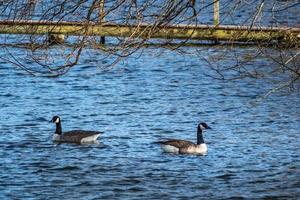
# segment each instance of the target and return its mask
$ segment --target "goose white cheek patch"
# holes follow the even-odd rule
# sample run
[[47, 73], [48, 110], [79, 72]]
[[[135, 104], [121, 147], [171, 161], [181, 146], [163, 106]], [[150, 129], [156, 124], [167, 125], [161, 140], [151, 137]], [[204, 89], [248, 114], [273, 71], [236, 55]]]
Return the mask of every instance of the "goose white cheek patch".
[[60, 119], [58, 117], [55, 122], [55, 123], [59, 123]]
[[200, 126], [201, 130], [205, 130], [205, 127], [201, 125]]

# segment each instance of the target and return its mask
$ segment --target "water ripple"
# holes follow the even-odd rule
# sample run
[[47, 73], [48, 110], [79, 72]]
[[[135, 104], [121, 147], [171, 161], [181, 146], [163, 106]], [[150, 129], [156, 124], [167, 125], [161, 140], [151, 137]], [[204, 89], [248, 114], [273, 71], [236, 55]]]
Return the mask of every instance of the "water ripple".
[[[90, 63], [83, 63], [79, 69], [59, 78], [49, 79], [19, 75], [9, 67], [0, 71], [8, 75], [1, 83], [0, 92], [1, 105], [0, 162], [0, 199], [9, 199], [167, 199], [296, 199], [299, 195], [300, 156], [299, 139], [299, 116], [300, 104], [298, 96], [272, 96], [266, 101], [254, 107], [249, 102], [263, 91], [263, 87], [256, 87], [255, 81], [247, 82], [224, 83], [203, 75], [206, 64], [192, 56], [185, 59], [173, 52], [166, 52], [163, 57], [150, 57], [155, 50], [145, 49], [145, 54], [138, 59], [128, 58], [128, 65], [121, 65], [108, 72], [95, 72]], [[160, 147], [154, 142], [168, 138], [175, 138], [196, 141], [196, 126], [199, 121], [206, 121], [213, 129], [205, 133], [204, 137], [208, 147], [207, 156], [177, 155], [162, 153]], [[97, 130], [106, 132], [99, 138], [99, 144], [88, 144], [84, 145], [52, 143], [51, 138], [55, 128], [49, 121], [53, 115], [61, 115], [63, 124], [63, 130], [82, 129]], [[266, 59], [260, 58], [266, 67]]]

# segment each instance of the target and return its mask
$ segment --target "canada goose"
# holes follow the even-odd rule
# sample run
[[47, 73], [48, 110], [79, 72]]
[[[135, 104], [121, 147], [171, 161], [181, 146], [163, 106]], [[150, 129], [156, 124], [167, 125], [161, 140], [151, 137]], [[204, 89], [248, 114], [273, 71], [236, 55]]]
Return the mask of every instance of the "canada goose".
[[96, 131], [92, 131], [76, 130], [65, 132], [64, 133], [62, 132], [61, 121], [60, 117], [56, 116], [54, 116], [50, 122], [52, 122], [56, 124], [56, 130], [53, 136], [53, 141], [60, 142], [82, 143], [86, 143], [95, 142], [101, 133], [101, 132]]
[[205, 123], [199, 123], [197, 129], [197, 144], [195, 144], [189, 141], [182, 140], [178, 140], [174, 139], [174, 140], [163, 141], [157, 142], [162, 145], [161, 146], [162, 150], [169, 153], [173, 153], [192, 154], [202, 154], [200, 155], [206, 154], [207, 150], [207, 147], [204, 141], [202, 132], [207, 129], [212, 129]]

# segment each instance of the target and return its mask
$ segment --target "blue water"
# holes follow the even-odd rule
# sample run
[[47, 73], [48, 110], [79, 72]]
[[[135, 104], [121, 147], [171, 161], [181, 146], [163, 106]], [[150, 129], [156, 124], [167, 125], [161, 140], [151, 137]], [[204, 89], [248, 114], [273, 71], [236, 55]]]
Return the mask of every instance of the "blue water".
[[[104, 71], [91, 64], [90, 58], [86, 60], [84, 54], [81, 63], [64, 76], [57, 78], [45, 78], [28, 76], [4, 61], [0, 61], [0, 111], [1, 115], [0, 126], [0, 199], [234, 199], [297, 199], [300, 195], [300, 158], [299, 133], [300, 99], [297, 93], [285, 94], [277, 93], [264, 100], [257, 102], [271, 87], [269, 83], [259, 80], [241, 80], [225, 82], [214, 79], [204, 74], [211, 73], [206, 62], [193, 54], [182, 54], [178, 52], [147, 48], [142, 55], [137, 53], [119, 63], [112, 70]], [[196, 126], [199, 121], [205, 122], [213, 128], [205, 133], [204, 138], [208, 146], [208, 154], [204, 156], [182, 155], [173, 155], [162, 153], [160, 147], [153, 142], [167, 138], [175, 138], [196, 141]], [[63, 130], [82, 129], [104, 131], [99, 144], [84, 145], [68, 144], [55, 144], [51, 140], [55, 127], [49, 121], [53, 115], [59, 115], [62, 119]], [[274, 65], [262, 57], [248, 64], [270, 68]], [[199, 51], [210, 53], [206, 48], [198, 47]], [[225, 49], [213, 48], [216, 53]], [[229, 61], [222, 64], [229, 66], [233, 63]]]
[[[197, 20], [197, 24], [213, 24], [213, 1], [207, 0], [196, 1], [194, 7], [197, 14], [196, 18], [191, 18], [193, 15], [193, 9], [186, 7], [189, 1], [180, 1], [173, 4], [171, 2], [163, 0], [155, 0], [151, 1], [141, 0], [132, 5], [132, 1], [105, 1], [105, 12], [106, 10], [105, 22], [122, 23], [120, 24], [129, 23], [137, 24], [144, 23], [151, 23], [158, 19], [157, 15], [167, 13], [168, 8], [178, 9], [173, 12], [178, 12], [181, 14], [170, 22], [172, 24], [195, 24]], [[291, 1], [277, 0], [262, 1], [252, 0], [243, 1], [237, 0], [223, 0], [220, 3], [220, 23], [224, 25], [249, 25], [274, 27], [278, 26], [299, 27], [299, 14], [300, 6], [299, 1], [295, 0]], [[83, 21], [87, 20], [87, 16], [93, 1], [89, 0], [83, 1], [64, 1], [63, 3], [58, 1], [44, 0], [42, 1], [35, 1], [35, 4], [30, 4], [29, 1], [3, 1], [0, 5], [0, 19], [5, 20], [12, 20], [19, 19], [68, 21]], [[96, 8], [89, 20], [95, 22], [99, 19], [97, 10]], [[181, 8], [184, 8], [184, 12], [179, 12]], [[261, 10], [260, 14], [256, 10]], [[132, 17], [138, 15], [140, 17]]]

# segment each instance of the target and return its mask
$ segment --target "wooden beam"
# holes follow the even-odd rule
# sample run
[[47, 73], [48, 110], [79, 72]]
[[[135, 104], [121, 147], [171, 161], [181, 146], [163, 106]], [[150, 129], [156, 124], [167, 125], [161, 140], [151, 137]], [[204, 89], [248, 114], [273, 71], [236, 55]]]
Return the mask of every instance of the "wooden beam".
[[100, 0], [99, 3], [99, 22], [100, 24], [104, 22], [105, 13], [104, 6], [105, 0]]
[[[100, 0], [99, 3], [99, 23], [100, 25], [104, 23], [105, 11], [104, 7], [105, 5], [105, 0]], [[100, 36], [100, 44], [105, 44], [105, 38], [104, 36]]]
[[217, 26], [220, 24], [219, 15], [219, 0], [214, 0], [214, 25]]
[[108, 23], [103, 24], [91, 23], [67, 22], [37, 21], [0, 21], [0, 34], [55, 34], [89, 36], [102, 36], [121, 37], [144, 38], [181, 39], [208, 40], [235, 42], [252, 42], [283, 41], [289, 43], [299, 44], [300, 34], [300, 28], [251, 27], [251, 29], [246, 26], [236, 26], [220, 25], [216, 27], [213, 25], [199, 25], [195, 26], [189, 25], [163, 26], [159, 26], [159, 27], [146, 24], [138, 25], [139, 26], [131, 25], [110, 24]]

